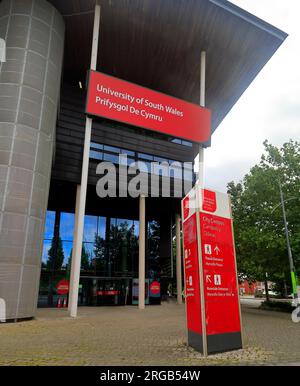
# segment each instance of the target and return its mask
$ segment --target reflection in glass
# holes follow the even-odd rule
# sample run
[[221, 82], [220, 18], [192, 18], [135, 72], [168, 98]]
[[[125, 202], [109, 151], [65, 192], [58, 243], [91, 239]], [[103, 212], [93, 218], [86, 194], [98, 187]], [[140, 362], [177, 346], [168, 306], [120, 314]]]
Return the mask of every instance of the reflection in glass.
[[98, 235], [104, 239], [105, 238], [106, 224], [106, 218], [104, 217], [99, 217], [98, 220]]
[[61, 239], [67, 241], [72, 241], [73, 239], [74, 225], [75, 217], [74, 213], [68, 213], [62, 212], [61, 215], [60, 224], [60, 228], [59, 230]]
[[72, 241], [63, 241], [62, 244], [64, 256], [63, 267], [66, 267], [69, 263], [71, 259], [72, 247]]
[[120, 156], [111, 154], [105, 153], [104, 154], [103, 158], [106, 162], [107, 161], [117, 164], [119, 163], [119, 157]]
[[156, 278], [159, 276], [160, 272], [159, 258], [160, 256], [160, 226], [159, 222], [152, 220], [154, 221], [149, 221], [148, 226], [148, 274], [150, 278]]
[[97, 219], [99, 219], [95, 216], [86, 215], [84, 221], [84, 229], [83, 240], [89, 242], [93, 242], [95, 237], [95, 234], [97, 234]]
[[90, 150], [90, 158], [100, 160], [104, 159], [103, 158], [103, 154], [104, 153], [100, 152], [94, 150]]
[[45, 240], [43, 245], [42, 260], [42, 268], [45, 268], [46, 266], [46, 265], [48, 258], [48, 253], [51, 247], [51, 241], [49, 240]]
[[57, 238], [53, 237], [51, 243], [51, 245], [48, 251], [48, 254], [46, 264], [46, 268], [51, 271], [56, 271], [61, 270], [64, 263], [65, 256], [64, 254], [63, 245], [62, 241], [60, 237]]
[[45, 227], [44, 238], [47, 239], [52, 239], [52, 238], [54, 234], [55, 216], [55, 212], [53, 211], [47, 211], [46, 216], [45, 223]]

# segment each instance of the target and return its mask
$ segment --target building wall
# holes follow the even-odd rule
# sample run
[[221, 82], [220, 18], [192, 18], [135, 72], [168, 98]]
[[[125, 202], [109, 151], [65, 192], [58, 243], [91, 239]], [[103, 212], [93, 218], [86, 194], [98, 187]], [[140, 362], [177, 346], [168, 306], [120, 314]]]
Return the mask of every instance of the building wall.
[[3, 0], [0, 4], [0, 37], [5, 39], [7, 47], [6, 63], [0, 64], [0, 235], [0, 297], [6, 301], [7, 319], [31, 318], [35, 313], [39, 280], [45, 213], [47, 206], [55, 131], [60, 85], [64, 39], [64, 21], [56, 9], [45, 0]]

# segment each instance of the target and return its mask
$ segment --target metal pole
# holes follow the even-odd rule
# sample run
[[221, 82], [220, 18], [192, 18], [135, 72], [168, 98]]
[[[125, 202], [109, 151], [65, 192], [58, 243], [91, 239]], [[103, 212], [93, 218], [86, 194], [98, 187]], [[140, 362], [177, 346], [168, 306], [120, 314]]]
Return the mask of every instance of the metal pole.
[[139, 287], [138, 298], [138, 305], [139, 309], [145, 309], [145, 233], [146, 229], [145, 212], [145, 196], [140, 194], [139, 201], [139, 284], [138, 289]]
[[292, 253], [289, 236], [287, 220], [286, 215], [284, 199], [281, 184], [279, 180], [278, 182], [279, 186], [281, 203], [283, 216], [285, 231], [286, 239], [288, 254], [290, 268], [292, 285], [293, 295], [294, 301], [294, 305], [298, 305], [298, 302], [297, 279], [296, 272], [292, 255]]
[[[204, 149], [200, 144], [199, 151], [199, 161], [198, 182], [198, 186], [196, 190], [196, 199], [197, 207], [196, 212], [197, 234], [198, 256], [200, 283], [201, 312], [202, 329], [203, 345], [203, 355], [206, 357], [208, 353], [207, 343], [206, 326], [205, 297], [204, 296], [204, 276], [202, 260], [201, 240], [200, 219], [200, 210], [202, 206], [202, 190], [204, 186]], [[200, 69], [200, 106], [205, 107], [205, 91], [206, 69], [206, 52], [202, 50], [201, 54]]]
[[[205, 86], [206, 80], [206, 52], [202, 50], [200, 60], [200, 106], [205, 107], [205, 90], [206, 84]], [[202, 145], [199, 146], [198, 172], [198, 179], [200, 187], [201, 188], [203, 188], [204, 184], [204, 149]]]
[[176, 273], [177, 293], [177, 302], [178, 304], [182, 304], [182, 271], [181, 262], [182, 258], [181, 253], [181, 242], [180, 221], [180, 216], [181, 215], [177, 214], [175, 219], [176, 223]]
[[[78, 295], [80, 275], [81, 259], [83, 235], [84, 221], [88, 175], [89, 161], [89, 157], [91, 137], [92, 119], [86, 116], [85, 134], [81, 181], [81, 185], [78, 209], [78, 221], [76, 225], [77, 230], [73, 230], [76, 235], [76, 239], [74, 239], [73, 250], [73, 259], [71, 278], [72, 276], [72, 289], [70, 299], [70, 316], [75, 317], [77, 316]], [[91, 70], [96, 70], [100, 24], [100, 6], [96, 3], [95, 8], [93, 34], [91, 60]]]
[[[77, 185], [76, 194], [75, 214], [74, 229], [73, 236], [73, 240], [76, 240], [77, 238], [78, 219], [79, 207], [79, 201], [81, 189], [81, 185]], [[71, 266], [70, 273], [69, 296], [69, 301], [68, 308], [69, 312], [71, 308], [70, 305], [71, 304], [70, 300], [72, 296], [73, 286], [74, 266], [74, 259], [75, 261], [74, 254], [74, 247], [72, 250]]]

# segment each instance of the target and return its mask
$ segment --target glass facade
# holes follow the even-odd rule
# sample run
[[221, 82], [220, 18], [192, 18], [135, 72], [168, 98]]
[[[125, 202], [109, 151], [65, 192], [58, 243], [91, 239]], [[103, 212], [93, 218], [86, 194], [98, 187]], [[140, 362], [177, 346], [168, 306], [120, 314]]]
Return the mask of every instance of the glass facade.
[[[183, 163], [179, 161], [169, 159], [156, 156], [151, 154], [136, 152], [126, 149], [92, 142], [90, 148], [90, 159], [98, 161], [107, 161], [115, 164], [119, 164], [119, 155], [127, 155], [127, 166], [133, 165], [139, 166], [143, 172], [166, 176], [173, 178], [182, 179], [186, 181], [194, 181], [195, 177], [192, 164], [185, 164], [185, 170], [183, 167]], [[179, 140], [182, 145], [189, 146], [190, 142]], [[123, 165], [125, 161], [124, 159], [120, 161]], [[138, 162], [142, 160], [142, 164]]]
[[[91, 215], [85, 215], [82, 251], [79, 304], [85, 305], [118, 304], [130, 304], [133, 278], [138, 278], [138, 244], [139, 222], [134, 220], [104, 217]], [[46, 217], [39, 298], [39, 306], [57, 306], [60, 296], [57, 290], [60, 280], [69, 280], [71, 267], [74, 224], [75, 217], [74, 213], [48, 211]], [[149, 279], [159, 279], [160, 273], [159, 257], [160, 239], [160, 224], [156, 221], [150, 221], [148, 225], [148, 239], [146, 258], [146, 274]]]

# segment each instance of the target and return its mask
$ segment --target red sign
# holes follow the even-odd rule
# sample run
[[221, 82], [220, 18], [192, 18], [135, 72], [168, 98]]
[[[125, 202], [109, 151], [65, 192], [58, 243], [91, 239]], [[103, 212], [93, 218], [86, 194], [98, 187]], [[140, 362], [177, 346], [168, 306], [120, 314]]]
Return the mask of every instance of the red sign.
[[119, 291], [115, 290], [99, 290], [98, 292], [97, 290], [97, 295], [102, 296], [104, 295], [115, 296], [119, 294]]
[[59, 281], [56, 287], [58, 296], [59, 295], [65, 295], [69, 293], [69, 281], [64, 279]]
[[212, 212], [212, 213], [216, 211], [217, 206], [216, 201], [216, 194], [215, 192], [214, 192], [206, 189], [202, 190], [202, 200], [203, 198], [202, 206], [202, 210], [205, 211]]
[[238, 293], [236, 275], [234, 250], [231, 219], [220, 217], [210, 214], [200, 213], [200, 221], [202, 253], [202, 259], [204, 282], [205, 310], [206, 320], [206, 334], [209, 335], [239, 332], [241, 328], [240, 326], [239, 305]]
[[184, 221], [187, 217], [188, 218], [190, 211], [190, 200], [189, 196], [186, 196], [183, 201], [183, 215]]
[[[182, 201], [184, 256], [186, 307], [189, 344], [200, 351], [210, 353], [241, 348], [242, 344], [241, 337], [241, 326], [235, 255], [232, 227], [231, 211], [228, 196], [222, 193], [199, 189], [199, 187], [195, 187]], [[195, 197], [200, 203], [191, 206], [191, 197]], [[198, 252], [198, 243], [202, 248]], [[205, 333], [206, 339], [203, 339]]]
[[160, 294], [160, 283], [157, 281], [152, 281], [149, 288], [150, 292], [151, 295], [155, 295], [156, 296]]
[[157, 131], [169, 135], [182, 138], [199, 143], [209, 141], [211, 134], [211, 111], [196, 104], [189, 103], [173, 97], [145, 88], [96, 71], [90, 71], [88, 92], [86, 110], [87, 114], [99, 116], [113, 120], [122, 122], [147, 129]]
[[187, 326], [188, 330], [200, 335], [202, 335], [201, 308], [200, 289], [199, 272], [199, 265], [198, 254], [197, 237], [196, 214], [194, 213], [188, 220], [184, 222], [183, 230], [184, 250], [184, 259], [185, 281], [186, 304], [187, 322]]

